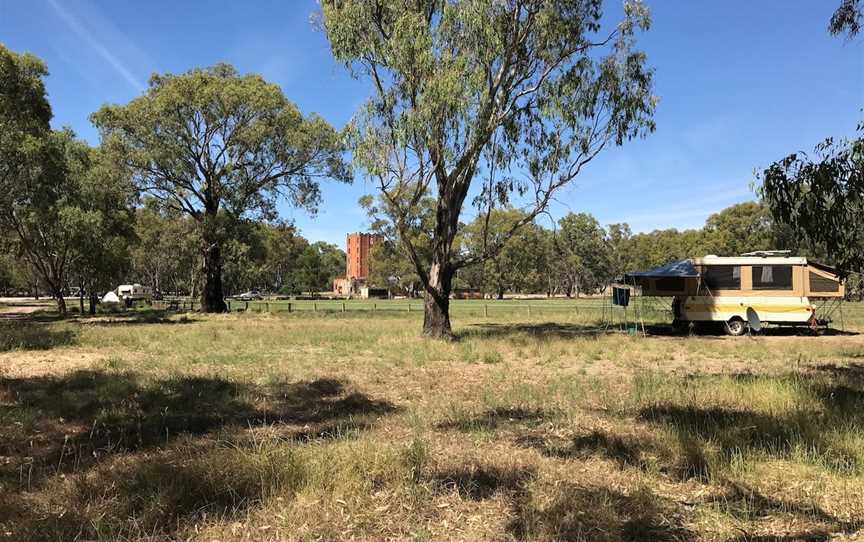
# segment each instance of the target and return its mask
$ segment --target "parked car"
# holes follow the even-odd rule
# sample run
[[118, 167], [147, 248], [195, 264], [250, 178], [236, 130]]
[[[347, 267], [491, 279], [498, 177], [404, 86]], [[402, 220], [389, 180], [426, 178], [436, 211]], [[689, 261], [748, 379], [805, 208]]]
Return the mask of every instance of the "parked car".
[[259, 300], [263, 299], [262, 295], [258, 291], [249, 291], [238, 295], [236, 298], [242, 301], [246, 301]]

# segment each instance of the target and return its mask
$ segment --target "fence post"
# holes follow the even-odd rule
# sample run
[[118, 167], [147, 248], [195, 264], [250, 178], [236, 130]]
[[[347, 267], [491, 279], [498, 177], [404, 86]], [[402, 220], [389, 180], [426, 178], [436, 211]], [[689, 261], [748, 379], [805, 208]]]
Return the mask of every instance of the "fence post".
[[377, 303], [373, 303], [373, 312], [375, 312], [377, 308]]
[[407, 312], [411, 313], [411, 306], [410, 301], [407, 306]]
[[484, 317], [488, 317], [488, 305], [486, 304], [484, 304]]
[[269, 313], [270, 312], [269, 301], [267, 302], [265, 302], [265, 311]]
[[288, 313], [291, 313], [292, 311], [292, 303], [288, 301], [287, 308]]
[[317, 312], [317, 302], [313, 302], [313, 312]]
[[528, 310], [528, 315], [530, 318], [531, 314], [531, 306], [530, 304], [527, 306]]
[[345, 302], [342, 302], [341, 307], [341, 312], [346, 312], [346, 307]]
[[249, 306], [249, 302], [247, 301], [245, 301], [245, 306], [244, 311], [248, 312]]
[[227, 303], [228, 311], [231, 312], [231, 302], [230, 299]]

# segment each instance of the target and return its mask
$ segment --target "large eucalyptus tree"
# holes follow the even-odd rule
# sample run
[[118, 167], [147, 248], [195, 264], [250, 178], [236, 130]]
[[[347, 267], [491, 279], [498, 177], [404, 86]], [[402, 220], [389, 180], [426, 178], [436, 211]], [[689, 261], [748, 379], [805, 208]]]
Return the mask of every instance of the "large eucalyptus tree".
[[42, 78], [48, 73], [45, 65], [33, 55], [15, 53], [0, 45], [0, 227], [16, 257], [26, 260], [36, 277], [47, 287], [57, 302], [58, 313], [65, 314], [67, 309], [64, 297], [72, 270], [77, 271], [80, 280], [90, 287], [95, 284], [94, 279], [107, 276], [129, 242], [130, 191], [124, 175], [102, 159], [102, 154], [79, 139], [68, 129], [54, 131], [50, 129], [51, 110]]
[[[449, 297], [456, 270], [489, 258], [501, 248], [502, 242], [488, 242], [481, 254], [463, 254], [455, 244], [463, 208], [469, 194], [481, 213], [490, 213], [493, 208], [514, 204], [523, 210], [523, 218], [511, 226], [514, 232], [546, 209], [558, 191], [576, 178], [583, 168], [606, 147], [618, 144], [653, 129], [652, 73], [643, 54], [633, 49], [636, 32], [649, 28], [648, 10], [637, 0], [624, 2], [623, 19], [604, 30], [601, 0], [322, 0], [322, 22], [336, 59], [345, 62], [355, 75], [369, 80], [374, 93], [355, 118], [352, 144], [355, 161], [376, 184], [387, 204], [381, 206], [405, 246], [425, 288], [424, 334], [435, 337], [450, 337]], [[435, 225], [421, 252], [409, 230], [422, 208], [420, 203], [430, 195], [435, 197]]]
[[226, 235], [225, 221], [252, 216], [274, 218], [278, 200], [285, 197], [290, 203], [314, 211], [320, 200], [319, 181], [325, 177], [348, 182], [351, 173], [342, 159], [342, 135], [317, 115], [303, 116], [294, 104], [287, 100], [278, 86], [267, 82], [258, 75], [240, 75], [229, 65], [220, 64], [206, 69], [195, 69], [179, 75], [153, 75], [146, 93], [123, 106], [104, 106], [91, 117], [101, 133], [104, 146], [129, 168], [139, 192], [149, 194], [167, 208], [188, 214], [199, 224], [202, 245], [204, 285], [201, 297], [202, 311], [221, 312], [226, 310], [222, 288], [222, 250]]

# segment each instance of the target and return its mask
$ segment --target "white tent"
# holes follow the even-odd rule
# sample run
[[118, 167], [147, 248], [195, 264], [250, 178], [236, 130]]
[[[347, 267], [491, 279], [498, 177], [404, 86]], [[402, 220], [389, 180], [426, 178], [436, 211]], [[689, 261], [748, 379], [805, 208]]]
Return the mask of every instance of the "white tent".
[[108, 291], [103, 297], [101, 301], [104, 304], [120, 304], [120, 299], [114, 291]]

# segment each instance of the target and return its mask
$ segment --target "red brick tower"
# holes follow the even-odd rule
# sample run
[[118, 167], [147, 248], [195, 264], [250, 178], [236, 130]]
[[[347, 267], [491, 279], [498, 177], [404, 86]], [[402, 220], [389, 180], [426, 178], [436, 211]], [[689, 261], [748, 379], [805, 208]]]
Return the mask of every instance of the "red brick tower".
[[349, 280], [353, 279], [360, 280], [366, 280], [369, 275], [369, 256], [371, 247], [383, 239], [380, 235], [376, 234], [360, 233], [351, 233], [347, 235], [346, 268], [346, 276]]

